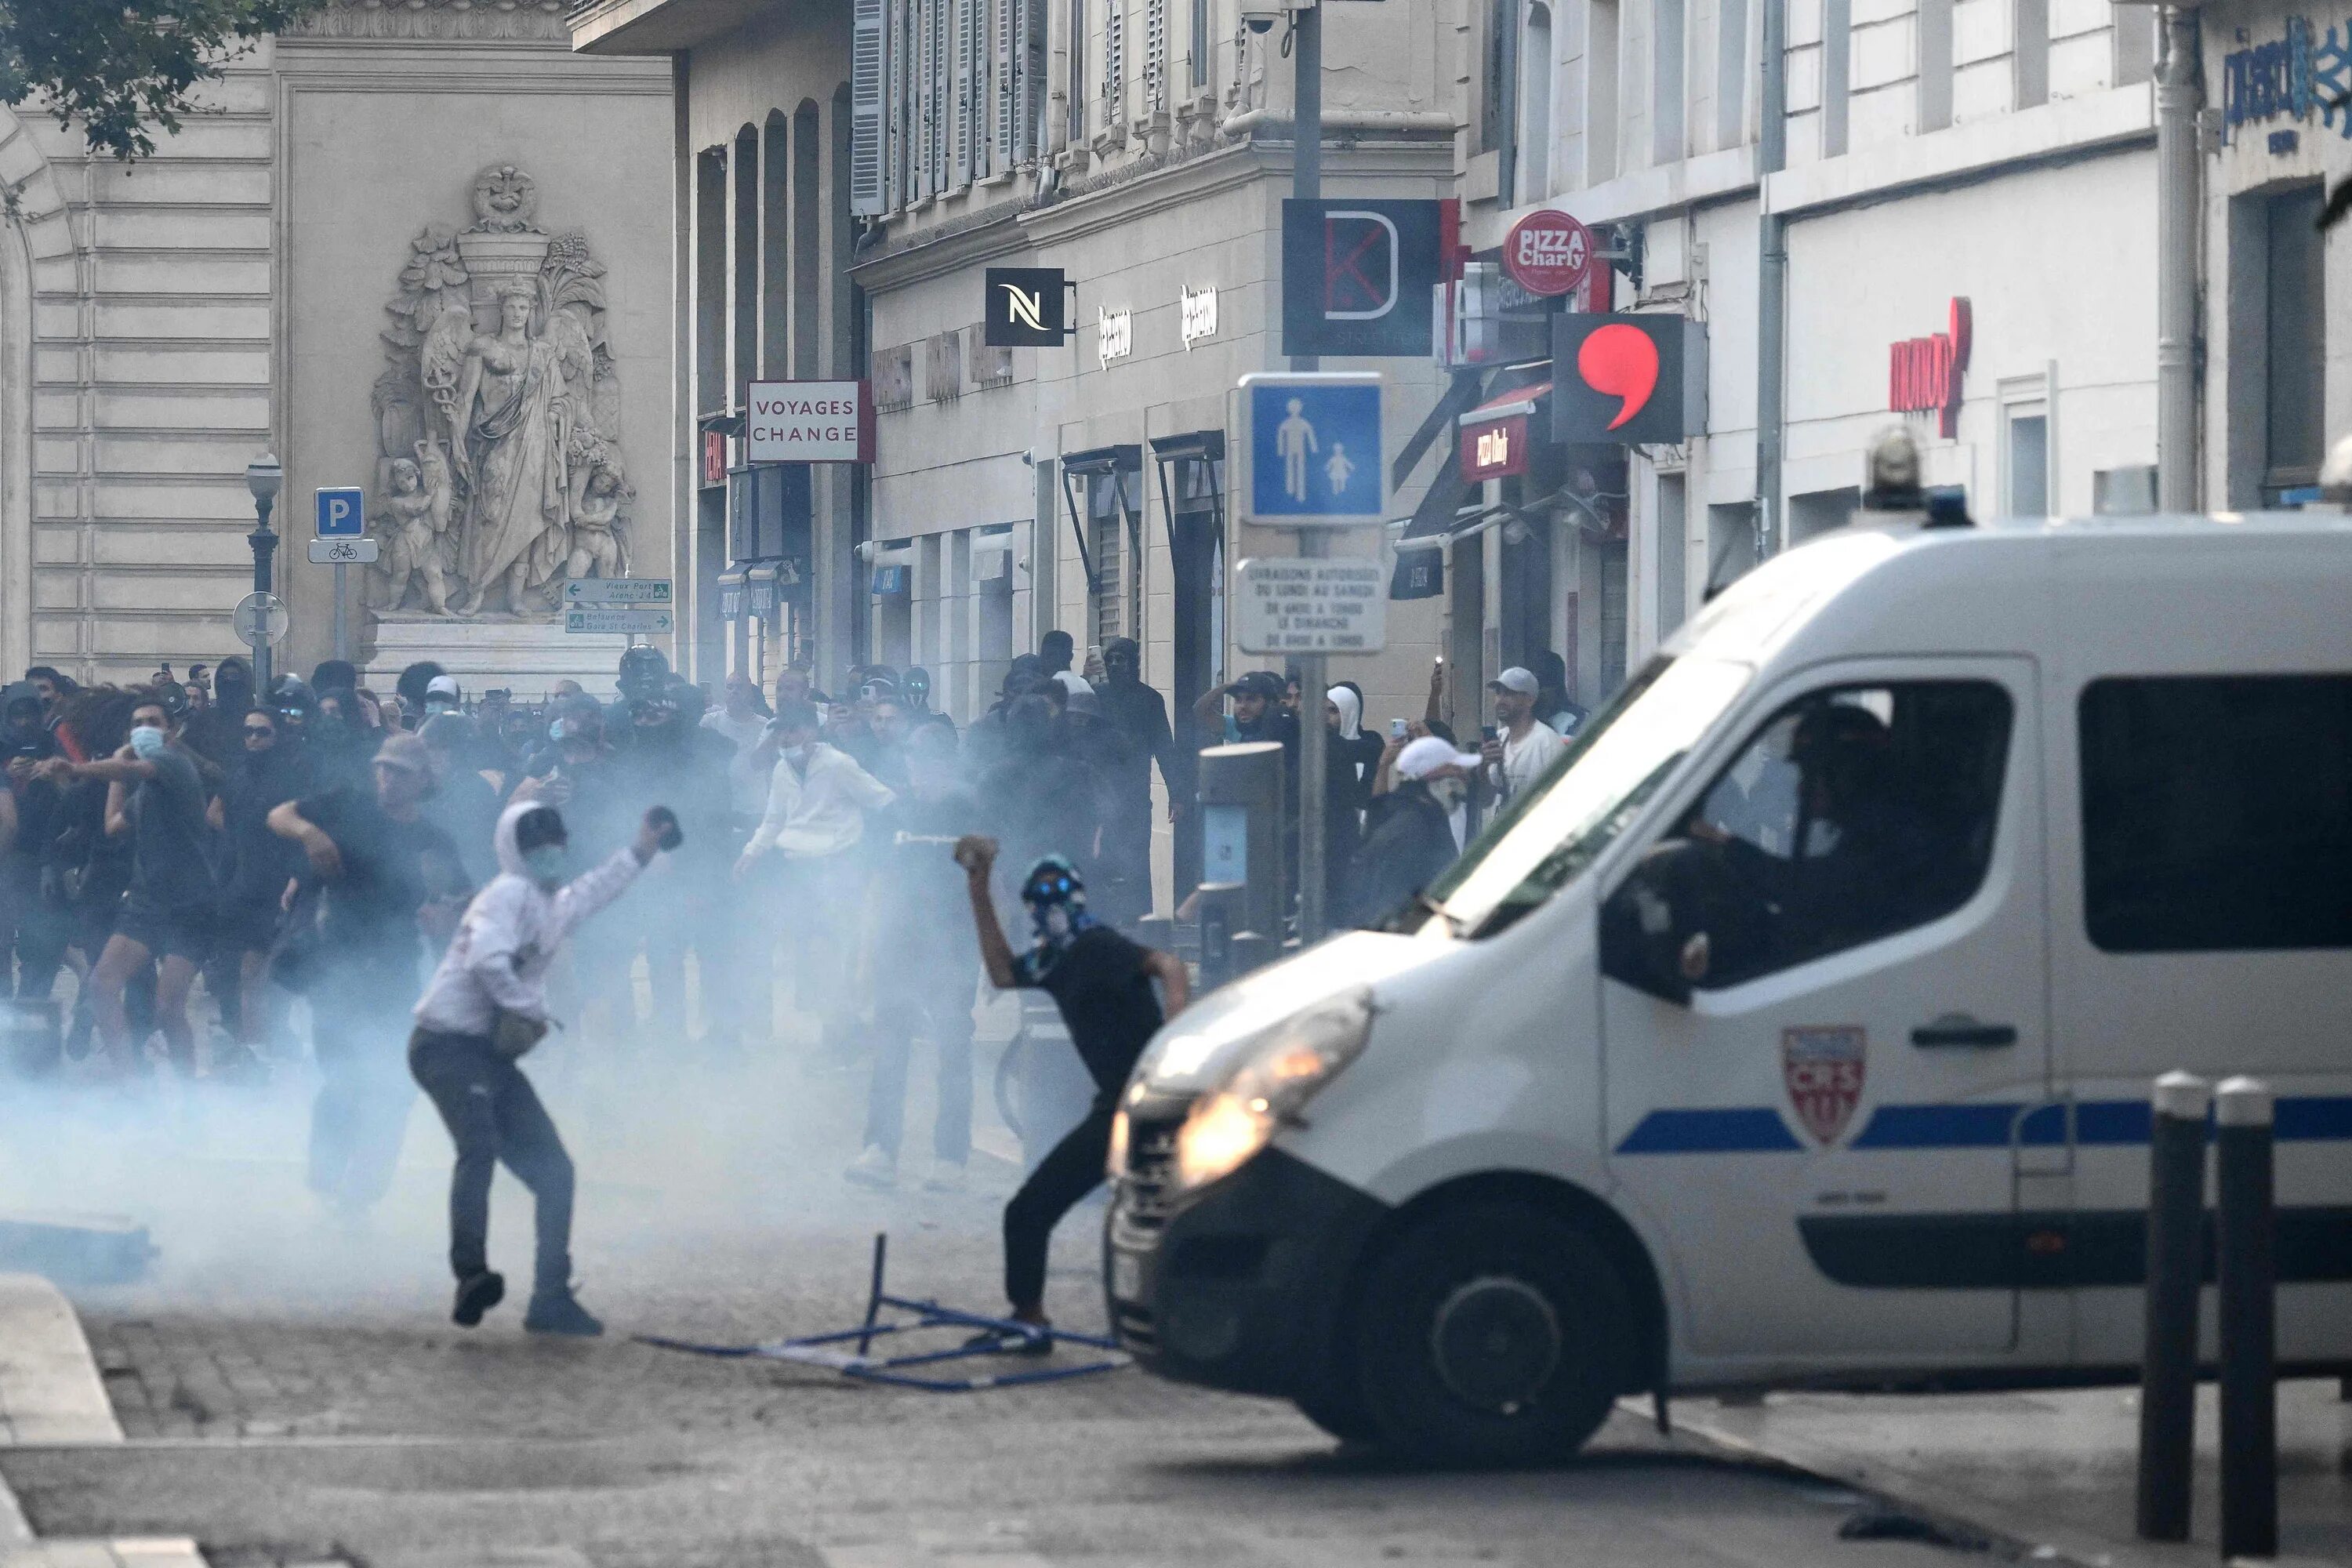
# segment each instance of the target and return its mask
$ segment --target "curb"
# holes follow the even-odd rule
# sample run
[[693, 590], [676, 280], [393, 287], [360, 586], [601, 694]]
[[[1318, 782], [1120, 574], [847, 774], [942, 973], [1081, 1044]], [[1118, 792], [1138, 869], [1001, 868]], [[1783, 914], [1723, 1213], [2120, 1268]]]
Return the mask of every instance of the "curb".
[[[54, 1283], [36, 1274], [0, 1274], [0, 1446], [119, 1445], [125, 1441], [76, 1312]], [[91, 1540], [36, 1538], [4, 1477], [0, 1475], [0, 1568], [206, 1568], [195, 1541], [184, 1537], [135, 1537]]]
[[[1999, 1499], [1935, 1485], [1856, 1452], [1777, 1434], [1761, 1436], [1736, 1429], [1680, 1406], [1671, 1415], [1674, 1436], [1730, 1458], [1765, 1461], [1880, 1499], [1932, 1522], [1958, 1525], [1993, 1542], [1997, 1552], [2038, 1563], [2069, 1563], [2083, 1568], [2211, 1568], [2217, 1560], [2210, 1545], [2161, 1543], [2109, 1537], [2079, 1526], [2021, 1511]], [[2263, 1568], [2329, 1568], [2311, 1560], [2283, 1556], [2267, 1562]], [[1619, 1409], [1647, 1420], [1652, 1410], [1647, 1398], [1620, 1400]]]

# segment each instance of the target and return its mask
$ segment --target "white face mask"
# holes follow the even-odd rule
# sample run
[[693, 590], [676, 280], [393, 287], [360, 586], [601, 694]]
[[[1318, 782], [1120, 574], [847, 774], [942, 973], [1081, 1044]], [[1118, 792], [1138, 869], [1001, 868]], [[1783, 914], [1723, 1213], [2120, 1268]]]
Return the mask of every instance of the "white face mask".
[[814, 743], [803, 743], [784, 748], [783, 756], [797, 768], [804, 767], [813, 753]]
[[1465, 782], [1456, 776], [1428, 781], [1428, 787], [1433, 796], [1449, 811], [1463, 800], [1465, 791]]

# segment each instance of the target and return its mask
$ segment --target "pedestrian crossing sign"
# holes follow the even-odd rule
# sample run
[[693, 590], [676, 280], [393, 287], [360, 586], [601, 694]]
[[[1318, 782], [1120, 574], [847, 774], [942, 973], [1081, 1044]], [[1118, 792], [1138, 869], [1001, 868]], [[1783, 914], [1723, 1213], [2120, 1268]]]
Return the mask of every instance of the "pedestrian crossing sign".
[[1242, 378], [1236, 395], [1241, 439], [1234, 445], [1244, 455], [1244, 473], [1235, 476], [1242, 520], [1264, 526], [1305, 527], [1378, 524], [1385, 519], [1388, 497], [1382, 416], [1383, 377], [1378, 373], [1254, 374]]

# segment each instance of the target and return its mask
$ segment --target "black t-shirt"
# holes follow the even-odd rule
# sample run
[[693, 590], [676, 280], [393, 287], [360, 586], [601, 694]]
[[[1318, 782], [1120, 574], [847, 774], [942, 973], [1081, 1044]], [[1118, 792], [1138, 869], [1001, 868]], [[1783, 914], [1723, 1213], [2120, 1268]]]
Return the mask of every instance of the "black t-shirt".
[[205, 818], [207, 801], [198, 771], [188, 753], [167, 748], [150, 760], [155, 773], [138, 784], [126, 805], [133, 828], [132, 892], [145, 903], [175, 913], [207, 910], [215, 897], [213, 876], [206, 856], [209, 829]]
[[297, 802], [296, 812], [332, 838], [342, 858], [343, 876], [328, 886], [324, 934], [338, 949], [409, 950], [418, 939], [417, 913], [428, 900], [463, 892], [467, 886], [458, 852], [445, 831], [424, 818], [402, 824], [386, 816], [370, 790], [340, 789]]
[[1055, 999], [1076, 1051], [1105, 1098], [1120, 1091], [1148, 1043], [1164, 1019], [1147, 964], [1150, 951], [1107, 926], [1096, 925], [1079, 933], [1044, 973], [1037, 973], [1041, 954], [1035, 948], [1015, 959], [1016, 985], [1043, 990]]

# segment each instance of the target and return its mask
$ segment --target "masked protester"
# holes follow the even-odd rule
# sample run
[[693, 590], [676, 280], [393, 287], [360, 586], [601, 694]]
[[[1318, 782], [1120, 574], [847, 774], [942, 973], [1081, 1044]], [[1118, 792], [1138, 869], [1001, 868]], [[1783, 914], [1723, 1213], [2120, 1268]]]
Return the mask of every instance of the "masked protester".
[[820, 739], [820, 721], [813, 703], [781, 703], [772, 727], [778, 755], [770, 776], [767, 808], [733, 869], [740, 882], [772, 852], [782, 862], [779, 906], [805, 922], [790, 935], [800, 974], [800, 1001], [819, 1014], [824, 1052], [835, 1064], [842, 1064], [851, 1056], [852, 988], [844, 980], [850, 967], [852, 923], [845, 914], [859, 906], [859, 867], [855, 853], [865, 835], [865, 815], [889, 806], [895, 795], [848, 756]]
[[[1033, 1331], [996, 1342], [1003, 1350], [1043, 1354], [1053, 1345], [1043, 1300], [1049, 1237], [1058, 1220], [1104, 1180], [1118, 1097], [1153, 1033], [1189, 1001], [1189, 977], [1181, 959], [1136, 944], [1087, 914], [1084, 885], [1066, 860], [1050, 856], [1033, 866], [1019, 891], [1034, 931], [1033, 946], [1015, 956], [996, 917], [989, 883], [998, 847], [989, 838], [967, 836], [953, 847], [954, 859], [962, 868], [983, 966], [997, 989], [1040, 989], [1053, 997], [1097, 1092], [1087, 1117], [1049, 1152], [1007, 1204], [1003, 1219], [1009, 1317]], [[1165, 1011], [1151, 984], [1156, 978], [1165, 996]]]
[[[648, 972], [653, 1033], [671, 1038], [682, 1035], [687, 1013], [687, 955], [698, 951], [706, 984], [715, 992], [726, 939], [707, 940], [728, 918], [718, 899], [727, 871], [728, 769], [733, 748], [724, 737], [698, 725], [699, 691], [674, 676], [629, 702], [631, 722], [617, 759], [622, 776], [621, 797], [632, 810], [667, 801], [679, 821], [687, 845], [674, 863], [656, 870], [639, 894], [639, 917], [630, 923], [642, 934]], [[590, 939], [583, 938], [583, 952], [590, 951]]]
[[315, 973], [309, 978], [314, 1043], [322, 1081], [313, 1110], [309, 1176], [310, 1188], [339, 1213], [354, 1216], [378, 1202], [390, 1184], [412, 1097], [399, 1072], [397, 1020], [415, 992], [423, 934], [445, 939], [468, 890], [455, 845], [424, 811], [433, 787], [427, 749], [418, 738], [404, 733], [387, 738], [373, 761], [373, 788], [341, 787], [278, 805], [267, 817], [270, 830], [299, 846], [308, 860], [304, 891], [324, 905], [316, 914]]
[[488, 1190], [495, 1165], [502, 1161], [534, 1195], [536, 1226], [535, 1279], [523, 1326], [529, 1332], [581, 1336], [600, 1335], [604, 1325], [578, 1302], [571, 1280], [570, 1235], [574, 1187], [573, 1164], [519, 1060], [550, 1028], [543, 980], [564, 940], [586, 919], [616, 899], [665, 846], [678, 843], [675, 821], [660, 807], [647, 812], [629, 846], [575, 878], [563, 818], [551, 806], [529, 802], [508, 806], [495, 829], [500, 874], [472, 900], [418, 1005], [408, 1050], [410, 1070], [440, 1113], [457, 1150], [450, 1200], [452, 1269], [457, 1279], [452, 1321], [470, 1328], [504, 1298], [505, 1279], [488, 1267]]
[[302, 858], [296, 847], [269, 829], [268, 818], [278, 806], [310, 793], [311, 778], [298, 740], [287, 734], [280, 716], [269, 708], [250, 708], [241, 715], [239, 728], [243, 752], [215, 807], [225, 836], [228, 870], [222, 888], [216, 944], [224, 966], [232, 966], [236, 986], [236, 1035], [257, 1060], [267, 1036], [268, 996], [268, 957], [281, 924], [285, 890], [302, 870]]
[[150, 963], [159, 963], [154, 1017], [173, 1063], [192, 1077], [195, 1069], [194, 1039], [185, 1004], [198, 968], [208, 954], [215, 894], [206, 850], [206, 799], [194, 757], [180, 744], [179, 723], [163, 700], [151, 696], [136, 700], [128, 743], [112, 758], [76, 763], [59, 756], [38, 764], [34, 776], [62, 784], [101, 781], [109, 786], [105, 812], [108, 837], [130, 838], [132, 847], [129, 887], [91, 978], [92, 1003], [100, 1038], [126, 1068], [142, 1065], [124, 1005], [127, 989]]
[[475, 721], [458, 711], [446, 710], [427, 719], [417, 733], [425, 747], [434, 784], [436, 818], [450, 835], [469, 885], [481, 886], [497, 874], [493, 837], [501, 805], [499, 791], [475, 764], [478, 749]]
[[63, 826], [63, 793], [58, 782], [36, 779], [35, 769], [60, 752], [45, 722], [42, 701], [28, 682], [0, 690], [0, 795], [5, 797], [15, 824], [5, 847], [0, 849], [0, 994], [37, 1000], [47, 998], [66, 947], [68, 931], [61, 906], [44, 894], [43, 873], [46, 857]]
[[1450, 824], [1450, 814], [1460, 803], [1481, 760], [1475, 753], [1459, 752], [1445, 740], [1425, 735], [1411, 741], [1392, 740], [1384, 752], [1367, 815], [1365, 835], [1349, 868], [1344, 914], [1349, 925], [1373, 927], [1429, 885], [1454, 860], [1460, 848]]
[[980, 821], [977, 802], [958, 784], [957, 748], [951, 731], [927, 725], [913, 733], [907, 749], [908, 789], [877, 820], [877, 873], [873, 926], [877, 967], [887, 974], [875, 994], [875, 1054], [863, 1152], [845, 1175], [859, 1184], [886, 1189], [897, 1185], [912, 1040], [919, 1029], [932, 1042], [939, 1061], [929, 1191], [962, 1192], [971, 1132], [973, 1008], [978, 978], [971, 943], [940, 917], [957, 894], [956, 868], [940, 852], [942, 839], [961, 839]]

